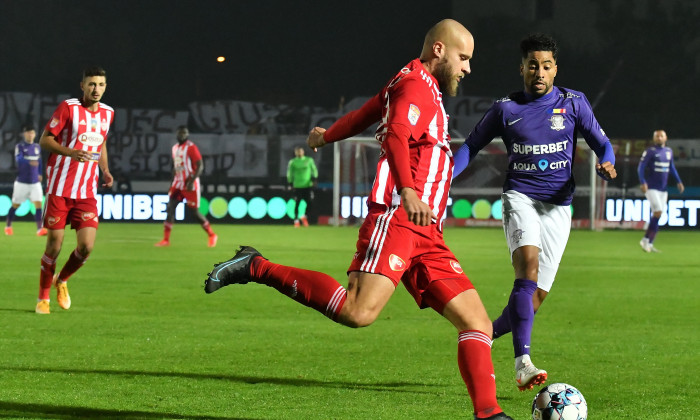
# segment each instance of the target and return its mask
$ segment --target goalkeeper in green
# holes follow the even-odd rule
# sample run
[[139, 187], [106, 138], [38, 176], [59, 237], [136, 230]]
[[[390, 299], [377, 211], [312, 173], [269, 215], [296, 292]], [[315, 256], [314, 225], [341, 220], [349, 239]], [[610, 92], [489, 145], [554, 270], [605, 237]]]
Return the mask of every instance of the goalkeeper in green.
[[[308, 227], [308, 220], [307, 216], [313, 199], [313, 187], [315, 187], [318, 174], [317, 168], [313, 159], [306, 156], [302, 147], [295, 147], [294, 151], [295, 157], [288, 162], [287, 177], [289, 188], [294, 190], [295, 207], [294, 212], [294, 227], [300, 227], [300, 221], [306, 227]], [[305, 214], [300, 217], [299, 212], [300, 203], [302, 199], [306, 201], [306, 209]]]

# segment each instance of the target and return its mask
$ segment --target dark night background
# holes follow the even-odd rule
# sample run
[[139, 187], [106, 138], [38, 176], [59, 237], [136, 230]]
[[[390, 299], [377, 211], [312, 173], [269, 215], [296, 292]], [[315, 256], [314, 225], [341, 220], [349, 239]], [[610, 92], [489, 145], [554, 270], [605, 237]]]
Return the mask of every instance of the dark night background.
[[[584, 15], [565, 10], [572, 1], [505, 1], [499, 6], [467, 1], [392, 1], [312, 2], [208, 0], [204, 1], [0, 1], [0, 91], [12, 91], [78, 94], [81, 69], [95, 63], [107, 68], [109, 87], [104, 100], [113, 107], [185, 109], [192, 100], [234, 99], [279, 104], [337, 107], [339, 97], [371, 96], [403, 65], [419, 55], [425, 31], [442, 17], [455, 17], [471, 30], [477, 40], [471, 75], [463, 83], [461, 94], [500, 97], [523, 87], [518, 72], [520, 39], [530, 31], [553, 33], [561, 45], [556, 84], [583, 91], [593, 103], [608, 84], [595, 112], [610, 137], [648, 138], [654, 128], [665, 127], [671, 138], [697, 138], [698, 94], [700, 90], [700, 8], [692, 1], [583, 1], [593, 11]], [[507, 9], [526, 4], [535, 13], [526, 18]], [[228, 58], [222, 65], [214, 61], [219, 54]]]

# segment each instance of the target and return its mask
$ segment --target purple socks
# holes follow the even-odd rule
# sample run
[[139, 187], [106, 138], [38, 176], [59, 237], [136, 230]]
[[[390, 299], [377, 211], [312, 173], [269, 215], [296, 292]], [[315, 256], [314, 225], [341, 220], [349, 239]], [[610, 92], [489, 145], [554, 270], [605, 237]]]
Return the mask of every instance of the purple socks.
[[650, 219], [648, 227], [645, 236], [649, 241], [649, 243], [653, 243], [654, 240], [659, 228], [658, 223], [659, 225], [659, 218], [653, 217], [653, 215]]
[[513, 341], [515, 357], [530, 353], [530, 342], [532, 329], [534, 318], [534, 312], [532, 300], [537, 287], [537, 282], [525, 279], [516, 279], [510, 296], [508, 304], [504, 309], [500, 317], [493, 322], [493, 338], [495, 339], [511, 331], [513, 334]]

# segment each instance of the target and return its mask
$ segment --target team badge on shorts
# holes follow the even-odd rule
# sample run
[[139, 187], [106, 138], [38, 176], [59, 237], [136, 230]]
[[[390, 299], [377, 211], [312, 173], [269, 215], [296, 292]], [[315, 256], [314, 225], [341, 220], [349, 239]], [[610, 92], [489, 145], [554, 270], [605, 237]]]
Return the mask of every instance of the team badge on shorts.
[[87, 221], [95, 218], [95, 213], [91, 212], [83, 212], [81, 216], [81, 217], [83, 221]]
[[408, 119], [411, 124], [415, 126], [419, 120], [420, 114], [421, 113], [419, 108], [415, 105], [414, 104], [410, 104], [408, 112]]
[[512, 233], [511, 237], [513, 242], [517, 243], [518, 242], [521, 240], [524, 232], [522, 229], [517, 229]]
[[463, 273], [463, 270], [460, 265], [459, 262], [452, 260], [451, 259], [449, 263], [451, 267], [456, 273], [461, 274]]
[[50, 216], [47, 218], [47, 222], [49, 226], [52, 226], [59, 222], [62, 219], [59, 217]]
[[390, 268], [394, 271], [401, 271], [405, 270], [406, 266], [406, 264], [403, 259], [402, 259], [394, 254], [389, 255], [389, 264]]

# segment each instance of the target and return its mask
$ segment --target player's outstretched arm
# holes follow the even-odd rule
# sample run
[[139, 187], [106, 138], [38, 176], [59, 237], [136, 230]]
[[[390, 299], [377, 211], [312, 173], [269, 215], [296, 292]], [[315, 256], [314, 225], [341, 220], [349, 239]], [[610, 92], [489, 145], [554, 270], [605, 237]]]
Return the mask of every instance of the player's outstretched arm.
[[326, 143], [324, 137], [325, 129], [320, 127], [314, 127], [310, 132], [308, 136], [306, 141], [308, 146], [315, 151], [317, 151], [317, 148], [323, 147]]
[[596, 171], [602, 178], [606, 180], [610, 180], [616, 178], [617, 174], [614, 166], [611, 162], [607, 161], [600, 164], [601, 163], [596, 164]]

